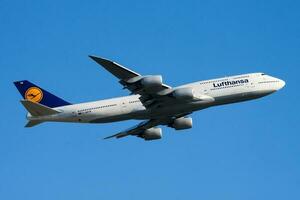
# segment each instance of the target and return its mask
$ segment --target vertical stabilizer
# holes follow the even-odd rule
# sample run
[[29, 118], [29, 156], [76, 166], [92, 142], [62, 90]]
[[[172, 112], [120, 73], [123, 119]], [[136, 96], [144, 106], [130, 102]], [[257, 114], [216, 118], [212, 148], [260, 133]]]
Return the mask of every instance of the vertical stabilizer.
[[24, 81], [18, 81], [14, 82], [15, 85], [22, 96], [25, 100], [29, 100], [33, 102], [38, 103], [40, 104], [51, 108], [63, 106], [70, 105], [70, 103], [54, 95], [38, 86], [26, 80], [22, 80]]

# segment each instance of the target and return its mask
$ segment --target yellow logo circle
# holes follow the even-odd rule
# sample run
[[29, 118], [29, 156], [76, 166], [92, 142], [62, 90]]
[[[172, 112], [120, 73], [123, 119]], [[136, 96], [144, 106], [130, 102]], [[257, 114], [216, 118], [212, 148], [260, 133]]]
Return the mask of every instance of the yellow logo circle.
[[41, 91], [42, 90], [36, 87], [32, 87], [28, 89], [25, 94], [25, 99], [32, 101], [37, 103], [41, 101], [43, 97], [43, 92]]

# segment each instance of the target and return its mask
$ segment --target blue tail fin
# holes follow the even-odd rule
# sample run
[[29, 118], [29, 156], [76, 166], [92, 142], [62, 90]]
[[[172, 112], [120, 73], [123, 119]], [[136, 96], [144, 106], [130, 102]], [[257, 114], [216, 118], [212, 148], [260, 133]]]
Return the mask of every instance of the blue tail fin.
[[18, 81], [14, 82], [15, 85], [23, 97], [25, 99], [47, 106], [51, 108], [69, 105], [71, 105], [70, 103], [54, 95], [30, 82], [26, 80], [22, 80], [24, 81]]

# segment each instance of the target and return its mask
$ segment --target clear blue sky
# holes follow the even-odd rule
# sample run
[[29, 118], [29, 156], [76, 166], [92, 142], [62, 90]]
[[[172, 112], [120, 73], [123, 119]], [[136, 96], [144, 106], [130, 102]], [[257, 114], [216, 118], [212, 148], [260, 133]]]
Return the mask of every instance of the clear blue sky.
[[[175, 1], [18, 1], [2, 0], [0, 8], [0, 68], [1, 109], [0, 134], [0, 199], [27, 200], [74, 200], [89, 199], [162, 200], [166, 199], [247, 200], [281, 199], [300, 200], [300, 194], [299, 76], [300, 56], [300, 2], [295, 0], [245, 1]], [[132, 137], [121, 140], [102, 141], [97, 139], [117, 132], [137, 123], [133, 121], [101, 125], [91, 125], [46, 123], [31, 129], [25, 129], [25, 111], [19, 102], [21, 97], [12, 84], [14, 80], [27, 79], [74, 103], [125, 95], [129, 93], [122, 90], [116, 79], [88, 58], [87, 54], [94, 54], [112, 59], [143, 74], [162, 74], [166, 83], [174, 86], [193, 81], [251, 72], [264, 72], [287, 81], [287, 86], [279, 92], [262, 99], [245, 103], [213, 108], [193, 114], [194, 128], [180, 133], [164, 127], [164, 140], [148, 142]]]

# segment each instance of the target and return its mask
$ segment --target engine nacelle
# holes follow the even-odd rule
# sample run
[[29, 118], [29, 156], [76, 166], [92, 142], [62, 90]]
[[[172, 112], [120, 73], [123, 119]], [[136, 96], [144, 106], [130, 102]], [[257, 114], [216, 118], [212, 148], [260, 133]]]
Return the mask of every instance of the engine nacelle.
[[188, 129], [192, 128], [193, 125], [192, 118], [188, 117], [186, 118], [181, 118], [175, 119], [173, 123], [170, 126], [175, 129], [177, 130], [181, 130]]
[[162, 130], [163, 129], [159, 128], [153, 127], [155, 128], [151, 128], [144, 131], [143, 134], [142, 134], [139, 136], [147, 141], [152, 140], [154, 140], [161, 139], [162, 137]]
[[195, 95], [194, 97], [194, 90], [191, 88], [179, 88], [173, 91], [173, 95], [176, 99], [185, 100], [189, 100], [194, 99]]
[[144, 86], [150, 88], [150, 87], [161, 86], [163, 83], [162, 76], [158, 75], [154, 75], [156, 76], [147, 76], [142, 78], [141, 83]]

